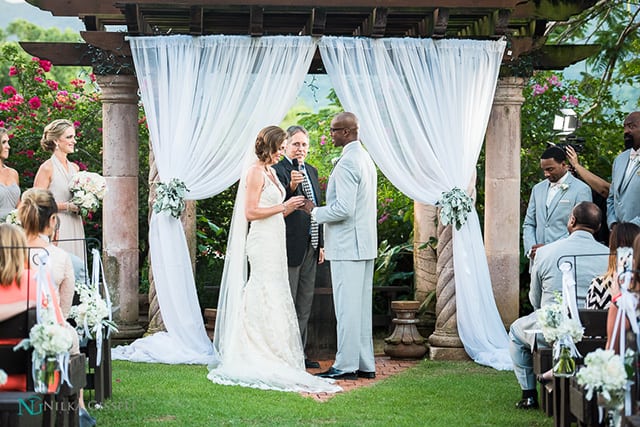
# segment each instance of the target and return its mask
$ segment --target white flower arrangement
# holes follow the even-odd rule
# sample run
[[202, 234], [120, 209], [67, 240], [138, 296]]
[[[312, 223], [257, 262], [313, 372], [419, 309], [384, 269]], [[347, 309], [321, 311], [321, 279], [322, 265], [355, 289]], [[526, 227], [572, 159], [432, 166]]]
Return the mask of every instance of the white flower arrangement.
[[111, 331], [116, 332], [118, 331], [116, 324], [109, 319], [110, 309], [105, 301], [101, 296], [97, 288], [78, 282], [75, 287], [80, 296], [80, 304], [71, 307], [69, 317], [75, 320], [76, 324], [76, 330], [81, 339], [94, 339], [97, 335], [99, 329], [105, 326]]
[[156, 189], [156, 198], [153, 205], [153, 211], [157, 213], [166, 212], [178, 219], [185, 207], [185, 203], [184, 198], [189, 190], [184, 182], [176, 178], [172, 178], [168, 183], [158, 182]]
[[453, 224], [458, 231], [466, 221], [468, 214], [473, 210], [473, 201], [469, 195], [459, 188], [455, 187], [453, 189], [447, 192], [443, 192], [440, 200], [435, 204], [441, 207], [440, 216], [443, 225]]
[[573, 319], [569, 318], [564, 314], [561, 303], [553, 303], [541, 308], [536, 311], [536, 316], [544, 337], [547, 342], [552, 343], [564, 336], [569, 336], [574, 343], [581, 341], [583, 337], [584, 329], [578, 319]]
[[19, 219], [18, 215], [18, 211], [19, 210], [15, 209], [10, 212], [9, 212], [5, 218], [5, 222], [10, 224], [15, 225], [22, 227], [21, 221]]
[[16, 345], [14, 349], [22, 348], [27, 349], [33, 347], [34, 354], [34, 358], [42, 359], [49, 356], [56, 356], [60, 354], [67, 353], [71, 348], [73, 341], [73, 332], [57, 322], [55, 318], [55, 314], [50, 309], [44, 309], [41, 321], [32, 327], [29, 334], [29, 338], [24, 339]]
[[0, 369], [0, 386], [6, 384], [8, 380], [8, 376], [6, 372], [2, 369]]
[[81, 215], [85, 216], [96, 211], [100, 205], [100, 201], [103, 200], [106, 190], [106, 180], [100, 175], [96, 173], [86, 171], [82, 171], [77, 173], [73, 176], [69, 186], [72, 196], [71, 203], [75, 204], [80, 210]]
[[613, 396], [619, 396], [624, 390], [628, 379], [627, 372], [623, 358], [616, 354], [611, 350], [597, 349], [585, 356], [585, 366], [580, 369], [576, 375], [578, 384], [584, 386], [587, 391], [586, 397], [589, 401], [595, 392], [600, 393], [605, 400], [610, 401]]

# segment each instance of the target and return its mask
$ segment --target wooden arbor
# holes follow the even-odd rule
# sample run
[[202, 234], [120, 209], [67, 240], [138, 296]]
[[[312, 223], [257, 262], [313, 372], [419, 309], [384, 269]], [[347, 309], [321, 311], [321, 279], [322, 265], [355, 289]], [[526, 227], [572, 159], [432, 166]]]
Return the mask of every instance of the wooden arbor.
[[[121, 307], [118, 322], [122, 325], [120, 337], [134, 336], [141, 333], [137, 320], [138, 265], [137, 260], [137, 209], [132, 209], [137, 203], [137, 95], [130, 50], [124, 36], [177, 34], [286, 35], [451, 38], [493, 39], [506, 36], [508, 44], [487, 134], [487, 165], [485, 218], [485, 241], [496, 301], [504, 323], [508, 326], [518, 315], [518, 300], [520, 141], [519, 111], [522, 100], [523, 76], [535, 69], [561, 69], [592, 54], [593, 46], [545, 46], [546, 23], [566, 19], [593, 5], [593, 0], [306, 0], [26, 0], [32, 4], [57, 16], [76, 16], [83, 21], [86, 29], [81, 35], [86, 43], [20, 43], [32, 55], [48, 59], [57, 65], [77, 65], [92, 66], [103, 89], [104, 114], [104, 172], [111, 189], [104, 203], [104, 254], [108, 280], [119, 300], [115, 304]], [[454, 316], [438, 320], [443, 336], [455, 338], [441, 341], [442, 346], [460, 347], [455, 324], [455, 311], [441, 306], [439, 311]], [[435, 235], [435, 230], [419, 231], [429, 220], [416, 220], [416, 235]], [[324, 73], [319, 54], [311, 64], [310, 73]], [[428, 282], [427, 288], [436, 289], [436, 283]], [[132, 207], [123, 211], [119, 206]]]

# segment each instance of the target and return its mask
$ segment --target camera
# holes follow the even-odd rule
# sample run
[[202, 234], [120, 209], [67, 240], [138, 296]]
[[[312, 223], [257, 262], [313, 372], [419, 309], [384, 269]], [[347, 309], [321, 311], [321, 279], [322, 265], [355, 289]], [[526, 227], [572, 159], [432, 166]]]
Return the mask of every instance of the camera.
[[584, 137], [578, 137], [574, 134], [569, 134], [564, 137], [560, 142], [554, 145], [562, 149], [566, 154], [566, 149], [569, 145], [574, 149], [576, 153], [582, 153], [584, 150], [584, 145], [586, 141]]

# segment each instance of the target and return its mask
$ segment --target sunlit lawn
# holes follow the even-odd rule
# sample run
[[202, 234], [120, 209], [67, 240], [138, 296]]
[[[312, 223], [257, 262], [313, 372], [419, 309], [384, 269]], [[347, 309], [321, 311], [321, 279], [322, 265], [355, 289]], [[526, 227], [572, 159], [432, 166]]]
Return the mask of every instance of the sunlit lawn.
[[105, 402], [104, 409], [90, 409], [101, 427], [114, 426], [166, 426], [268, 425], [289, 426], [299, 425], [434, 426], [552, 426], [554, 420], [545, 416], [540, 410], [530, 411], [515, 410], [514, 404], [520, 397], [520, 391], [512, 372], [501, 372], [469, 362], [439, 362], [424, 360], [415, 367], [370, 386], [339, 394], [327, 402], [322, 403], [295, 393], [256, 390], [234, 386], [222, 386], [211, 383], [206, 377], [207, 369], [203, 366], [150, 364], [113, 361], [113, 397]]

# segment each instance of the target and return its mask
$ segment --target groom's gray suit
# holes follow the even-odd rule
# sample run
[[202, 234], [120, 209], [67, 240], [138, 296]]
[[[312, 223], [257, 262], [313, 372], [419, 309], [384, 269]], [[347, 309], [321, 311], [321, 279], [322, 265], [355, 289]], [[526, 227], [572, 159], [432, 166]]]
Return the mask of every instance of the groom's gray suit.
[[314, 208], [313, 213], [317, 222], [324, 224], [325, 240], [325, 256], [331, 263], [331, 275], [337, 322], [337, 353], [333, 368], [347, 372], [375, 372], [372, 335], [372, 283], [375, 258], [377, 254], [377, 210], [376, 197], [377, 181], [375, 165], [359, 141], [351, 141], [343, 147], [342, 155], [330, 175], [326, 195], [326, 206]]
[[592, 194], [590, 188], [583, 182], [567, 172], [568, 174], [563, 184], [567, 188], [559, 190], [547, 208], [546, 203], [550, 182], [546, 179], [535, 185], [532, 190], [523, 226], [524, 251], [527, 255], [535, 244], [548, 244], [568, 236], [567, 222], [574, 206], [582, 201], [592, 201]]

